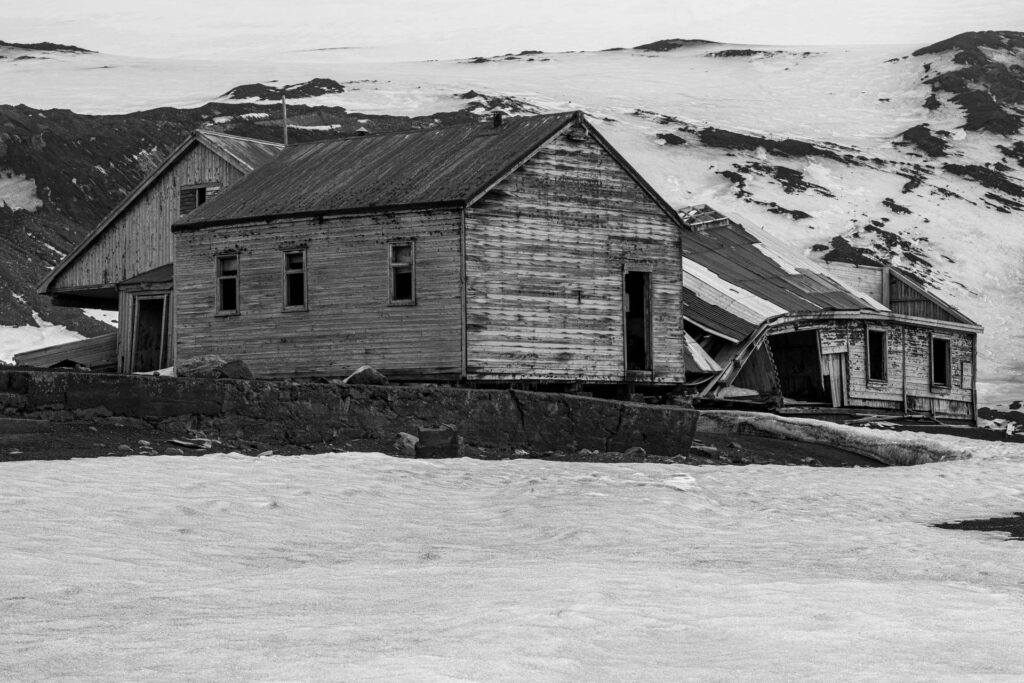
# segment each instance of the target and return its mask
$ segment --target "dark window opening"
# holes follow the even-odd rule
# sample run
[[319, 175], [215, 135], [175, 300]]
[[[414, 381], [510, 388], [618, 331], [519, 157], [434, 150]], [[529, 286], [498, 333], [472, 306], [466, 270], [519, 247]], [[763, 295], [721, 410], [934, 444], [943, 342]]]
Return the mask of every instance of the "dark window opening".
[[239, 293], [238, 278], [238, 255], [229, 255], [218, 257], [217, 265], [218, 286], [217, 297], [217, 312], [224, 313], [234, 313], [238, 311], [238, 297]]
[[390, 299], [391, 303], [415, 303], [415, 267], [413, 242], [406, 243], [397, 243], [389, 245]]
[[874, 381], [887, 381], [887, 355], [886, 332], [883, 330], [867, 330], [868, 379]]
[[932, 385], [943, 387], [947, 387], [951, 386], [951, 348], [949, 339], [939, 338], [933, 337], [931, 347], [931, 365]]
[[207, 186], [184, 188], [180, 191], [180, 213], [184, 215], [191, 212], [210, 199], [219, 189], [220, 185], [207, 185]]
[[626, 358], [626, 370], [648, 371], [652, 369], [650, 346], [650, 272], [625, 272], [624, 279], [625, 332]]
[[284, 256], [285, 298], [285, 306], [291, 308], [304, 308], [306, 304], [306, 267], [305, 252], [301, 251], [286, 252]]

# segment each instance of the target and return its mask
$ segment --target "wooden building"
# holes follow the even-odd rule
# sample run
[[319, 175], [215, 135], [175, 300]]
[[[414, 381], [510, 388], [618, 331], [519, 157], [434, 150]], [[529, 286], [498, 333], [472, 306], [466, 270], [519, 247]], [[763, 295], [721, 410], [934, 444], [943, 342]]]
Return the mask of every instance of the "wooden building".
[[[171, 224], [273, 157], [283, 148], [278, 144], [207, 131], [198, 131], [185, 140], [102, 220], [83, 242], [53, 269], [39, 287], [39, 292], [51, 296], [57, 305], [119, 310], [118, 333], [104, 338], [108, 353], [115, 357], [117, 370], [124, 372], [155, 370], [173, 362], [173, 249]], [[88, 349], [78, 349], [72, 344], [53, 351], [65, 355], [61, 360], [96, 358], [96, 340], [89, 340]], [[51, 354], [25, 356], [21, 362], [37, 364], [49, 361]]]
[[923, 284], [896, 269], [833, 263], [826, 267], [800, 255], [765, 232], [704, 206], [681, 212], [690, 229], [683, 241], [687, 330], [719, 367], [701, 370], [690, 366], [690, 379], [703, 397], [725, 399], [741, 405], [743, 401], [775, 400], [782, 412], [887, 413], [922, 413], [947, 420], [973, 422], [976, 418], [976, 382], [977, 336], [983, 328], [926, 290]]
[[341, 376], [366, 363], [397, 380], [673, 385], [684, 382], [686, 347], [683, 318], [680, 217], [577, 111], [394, 134], [362, 136], [293, 146], [174, 225], [176, 358], [212, 354], [243, 359], [258, 376]]

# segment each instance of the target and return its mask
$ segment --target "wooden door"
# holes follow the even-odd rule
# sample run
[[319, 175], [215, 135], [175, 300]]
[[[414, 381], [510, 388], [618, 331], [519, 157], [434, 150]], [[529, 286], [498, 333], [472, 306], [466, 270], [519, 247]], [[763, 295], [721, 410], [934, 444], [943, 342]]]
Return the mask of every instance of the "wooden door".
[[166, 365], [167, 345], [166, 297], [158, 298], [140, 298], [136, 300], [133, 335], [131, 372], [146, 372], [160, 369]]
[[847, 376], [846, 363], [847, 353], [831, 353], [823, 355], [823, 373], [828, 379], [833, 407], [842, 407], [845, 403]]

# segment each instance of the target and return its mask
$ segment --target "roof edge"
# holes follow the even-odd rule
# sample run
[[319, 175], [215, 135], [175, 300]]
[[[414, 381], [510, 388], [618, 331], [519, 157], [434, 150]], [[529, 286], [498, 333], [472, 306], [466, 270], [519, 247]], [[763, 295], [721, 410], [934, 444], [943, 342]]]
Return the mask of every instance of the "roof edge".
[[320, 218], [324, 220], [336, 217], [385, 212], [405, 212], [429, 209], [446, 209], [457, 210], [466, 208], [466, 203], [462, 200], [453, 201], [369, 206], [344, 209], [322, 210], [296, 212], [283, 214], [279, 213], [256, 216], [223, 218], [197, 222], [177, 222], [171, 225], [172, 233], [187, 232], [212, 227], [264, 222], [280, 219]]

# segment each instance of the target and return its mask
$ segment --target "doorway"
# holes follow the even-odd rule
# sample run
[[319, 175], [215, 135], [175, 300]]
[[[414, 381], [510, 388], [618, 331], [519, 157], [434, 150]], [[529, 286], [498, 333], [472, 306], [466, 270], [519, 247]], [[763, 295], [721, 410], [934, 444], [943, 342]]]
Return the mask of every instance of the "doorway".
[[134, 323], [131, 372], [145, 372], [157, 370], [165, 367], [167, 352], [166, 296], [157, 298], [141, 298], [136, 300]]
[[626, 271], [624, 275], [623, 290], [625, 358], [627, 371], [652, 371], [651, 331], [650, 272]]
[[817, 330], [802, 331], [772, 335], [768, 338], [771, 351], [779, 378], [782, 394], [786, 398], [804, 402], [832, 404], [831, 387], [826, 394], [822, 371]]

